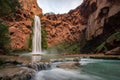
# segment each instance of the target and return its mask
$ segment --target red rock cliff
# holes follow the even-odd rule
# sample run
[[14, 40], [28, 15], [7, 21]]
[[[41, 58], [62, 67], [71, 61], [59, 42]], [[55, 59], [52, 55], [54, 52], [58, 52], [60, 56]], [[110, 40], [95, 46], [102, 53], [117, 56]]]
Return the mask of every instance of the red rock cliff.
[[55, 14], [47, 15], [47, 14], [42, 17], [42, 23], [46, 28], [47, 33], [48, 33], [47, 37], [47, 41], [48, 47], [52, 46], [57, 44], [66, 42], [69, 43], [76, 41], [78, 42], [80, 41], [81, 31], [85, 28], [84, 24], [86, 24], [85, 20], [84, 22], [81, 16], [79, 10], [79, 6], [77, 9], [73, 10], [72, 9], [69, 13], [65, 14]]
[[[83, 29], [87, 29], [85, 31], [86, 38], [87, 40], [91, 40], [93, 37], [97, 37], [97, 36], [102, 34], [104, 30], [105, 26], [105, 25], [107, 22], [110, 23], [109, 20], [110, 17], [114, 16], [120, 12], [120, 1], [116, 0], [84, 0], [82, 4], [76, 8], [77, 9], [72, 10], [66, 14], [58, 14], [44, 15], [44, 17], [42, 18], [44, 26], [46, 26], [46, 31], [48, 32], [47, 39], [48, 46], [49, 46], [60, 43], [61, 42], [67, 42], [76, 41], [80, 41], [81, 35]], [[117, 27], [118, 29], [120, 25], [113, 22], [112, 22], [114, 26], [119, 25]], [[112, 27], [110, 28], [112, 29]], [[108, 31], [107, 33], [109, 33]]]
[[35, 15], [40, 15], [38, 16], [42, 15], [42, 11], [38, 6], [36, 0], [19, 0], [19, 2], [21, 6], [21, 8], [17, 10], [16, 17], [14, 18], [11, 19], [13, 20], [7, 21], [7, 22], [10, 27], [9, 28], [11, 39], [11, 45], [12, 49], [27, 49], [28, 47], [28, 43], [30, 36], [30, 35], [32, 31], [32, 24], [34, 16]]

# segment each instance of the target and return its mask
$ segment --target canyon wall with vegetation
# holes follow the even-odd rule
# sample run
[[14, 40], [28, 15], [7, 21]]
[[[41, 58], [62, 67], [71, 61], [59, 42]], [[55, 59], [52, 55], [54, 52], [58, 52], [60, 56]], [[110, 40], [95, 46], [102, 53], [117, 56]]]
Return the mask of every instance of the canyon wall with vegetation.
[[120, 18], [120, 1], [116, 0], [84, 0], [83, 4], [81, 5], [82, 7], [81, 15], [84, 16], [84, 17], [87, 21], [86, 29], [84, 33], [84, 38], [85, 36], [86, 42], [84, 44], [84, 45], [81, 49], [82, 52], [105, 52], [112, 49], [120, 46], [120, 22], [119, 24]]
[[[119, 24], [120, 18], [120, 1], [118, 0], [83, 0], [83, 3], [75, 9], [71, 10], [67, 13], [63, 14], [59, 14], [49, 13], [43, 15], [42, 13], [42, 9], [38, 7], [36, 0], [11, 0], [13, 1], [7, 0], [1, 0], [0, 3], [0, 27], [4, 34], [3, 27], [7, 27], [8, 25], [8, 29], [6, 28], [7, 33], [7, 37], [3, 38], [10, 41], [5, 41], [10, 43], [9, 45], [11, 50], [30, 50], [31, 48], [32, 35], [33, 21], [34, 15], [37, 15], [41, 17], [42, 25], [42, 34], [43, 40], [42, 44], [45, 48], [54, 46], [59, 47], [60, 47], [60, 49], [64, 48], [63, 51], [70, 51], [76, 53], [80, 53], [101, 52], [105, 52], [112, 49], [120, 46], [120, 22]], [[6, 47], [7, 46], [2, 44], [4, 40], [3, 41], [1, 36], [0, 48], [0, 52], [5, 52], [3, 51]], [[3, 43], [6, 44], [8, 43]]]
[[[47, 43], [49, 47], [60, 43], [70, 43], [77, 42], [77, 44], [79, 44], [80, 51], [78, 52], [87, 53], [94, 52], [98, 52], [110, 50], [116, 47], [120, 46], [120, 23], [119, 25], [120, 17], [120, 1], [116, 0], [84, 0], [82, 4], [75, 9], [68, 12], [69, 13], [63, 14], [55, 14], [51, 13], [45, 14], [43, 18], [42, 19], [43, 23], [42, 24], [46, 27], [47, 35]], [[74, 45], [69, 45], [72, 46]]]

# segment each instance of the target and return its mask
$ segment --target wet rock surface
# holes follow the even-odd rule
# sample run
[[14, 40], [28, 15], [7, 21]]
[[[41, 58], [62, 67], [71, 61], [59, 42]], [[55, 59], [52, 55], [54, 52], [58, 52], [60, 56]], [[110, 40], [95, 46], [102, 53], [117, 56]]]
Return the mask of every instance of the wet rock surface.
[[51, 59], [51, 62], [54, 63], [60, 63], [56, 65], [56, 67], [66, 69], [76, 69], [80, 67], [80, 62], [79, 64], [80, 58], [76, 57], [78, 58], [72, 58], [58, 59]]
[[47, 70], [51, 68], [51, 64], [47, 63], [43, 63], [39, 62], [41, 63], [35, 63], [23, 64], [19, 64], [15, 63], [17, 64], [6, 63], [0, 66], [0, 80], [34, 80], [35, 74], [39, 71], [43, 70]]
[[32, 78], [34, 78], [36, 71], [32, 69], [25, 67], [20, 67], [12, 66], [9, 66], [5, 67], [5, 68], [0, 70], [1, 71], [0, 74], [0, 80], [32, 80]]

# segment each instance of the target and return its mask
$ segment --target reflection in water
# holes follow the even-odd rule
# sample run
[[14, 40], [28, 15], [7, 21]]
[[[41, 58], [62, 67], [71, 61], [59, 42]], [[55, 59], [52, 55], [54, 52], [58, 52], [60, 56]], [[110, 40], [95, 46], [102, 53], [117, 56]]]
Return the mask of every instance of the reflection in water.
[[[67, 70], [54, 67], [52, 68], [54, 69], [49, 70], [45, 70], [41, 71], [36, 74], [36, 79], [34, 80], [119, 80], [120, 78], [120, 71], [119, 67], [120, 65], [120, 61], [118, 60], [111, 60], [95, 59], [81, 59], [80, 64], [82, 64], [80, 68], [81, 69], [73, 70]], [[55, 63], [57, 64], [52, 64], [55, 65], [60, 63]]]

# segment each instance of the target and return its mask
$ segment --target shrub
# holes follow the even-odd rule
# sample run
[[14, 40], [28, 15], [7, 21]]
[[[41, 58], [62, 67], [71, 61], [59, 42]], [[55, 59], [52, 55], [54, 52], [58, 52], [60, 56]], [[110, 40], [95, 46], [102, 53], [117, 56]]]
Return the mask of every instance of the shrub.
[[[101, 44], [97, 47], [95, 51], [97, 52], [95, 53], [101, 52], [105, 52], [109, 49], [110, 45], [108, 47], [107, 44], [111, 44], [111, 42], [114, 46], [114, 41], [119, 42], [120, 42], [120, 32], [116, 32], [114, 33], [106, 39], [106, 41]], [[119, 44], [118, 43], [118, 45], [119, 45]]]
[[120, 32], [117, 32], [113, 34], [109, 37], [108, 38], [106, 41], [108, 43], [110, 43], [114, 41], [114, 40], [119, 41], [120, 41]]
[[80, 53], [80, 45], [76, 42], [73, 42], [69, 43], [60, 43], [47, 49], [49, 53], [50, 52], [52, 51], [50, 50], [54, 50], [54, 54], [56, 52], [57, 53], [61, 53], [74, 54]]
[[42, 36], [42, 47], [43, 49], [47, 49], [48, 48], [46, 39], [47, 35], [47, 31], [46, 31], [45, 27], [42, 26], [41, 30], [42, 28], [41, 32]]
[[107, 51], [107, 47], [105, 46], [106, 42], [104, 42], [98, 46], [95, 51], [97, 53], [102, 51], [103, 53], [103, 51], [106, 52]]

